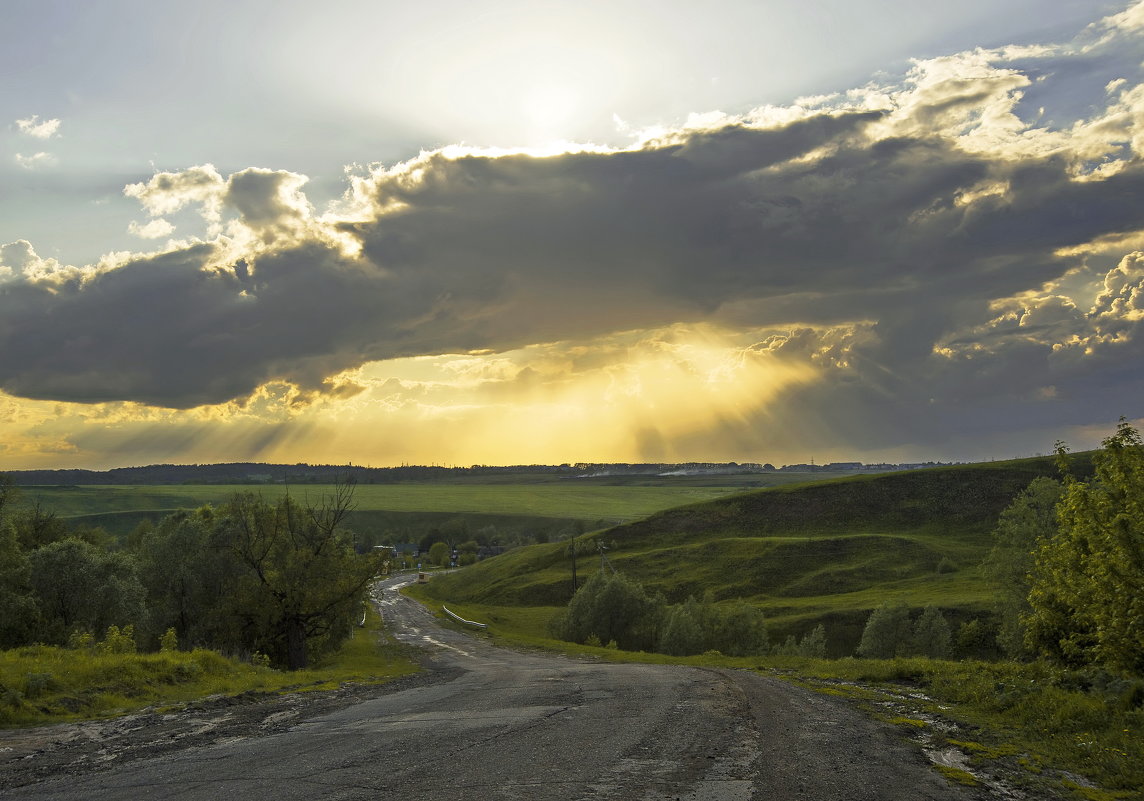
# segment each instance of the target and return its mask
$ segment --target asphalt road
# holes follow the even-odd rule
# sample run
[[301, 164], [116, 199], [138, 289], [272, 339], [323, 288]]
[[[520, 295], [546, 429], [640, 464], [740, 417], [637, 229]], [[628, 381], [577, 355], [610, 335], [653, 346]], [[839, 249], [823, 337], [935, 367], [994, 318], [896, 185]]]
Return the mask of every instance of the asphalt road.
[[625, 799], [872, 801], [984, 798], [983, 791], [954, 787], [932, 769], [922, 755], [893, 731], [863, 717], [844, 703], [746, 672], [645, 665], [595, 663], [500, 649], [461, 633], [441, 628], [424, 608], [394, 592], [395, 579], [376, 592], [384, 616], [402, 639], [426, 648], [437, 671], [453, 679], [388, 694], [295, 725], [279, 733], [239, 737], [79, 775], [71, 774], [9, 791], [6, 799], [176, 799], [180, 801], [396, 798], [441, 801], [468, 799]]

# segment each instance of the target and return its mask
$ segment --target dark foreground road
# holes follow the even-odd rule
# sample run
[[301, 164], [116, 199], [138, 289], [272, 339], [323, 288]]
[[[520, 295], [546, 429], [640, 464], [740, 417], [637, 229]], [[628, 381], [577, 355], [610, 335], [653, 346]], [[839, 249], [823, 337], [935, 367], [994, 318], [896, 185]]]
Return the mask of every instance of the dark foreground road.
[[687, 799], [694, 801], [830, 801], [964, 799], [989, 797], [949, 785], [913, 747], [843, 704], [751, 673], [643, 665], [609, 665], [507, 651], [437, 626], [425, 609], [393, 592], [392, 583], [377, 593], [384, 614], [401, 638], [427, 648], [441, 680], [367, 700], [266, 735], [257, 731], [108, 768], [95, 765], [1, 793], [10, 799], [147, 799], [212, 800], [368, 799], [391, 798], [442, 801], [461, 799]]

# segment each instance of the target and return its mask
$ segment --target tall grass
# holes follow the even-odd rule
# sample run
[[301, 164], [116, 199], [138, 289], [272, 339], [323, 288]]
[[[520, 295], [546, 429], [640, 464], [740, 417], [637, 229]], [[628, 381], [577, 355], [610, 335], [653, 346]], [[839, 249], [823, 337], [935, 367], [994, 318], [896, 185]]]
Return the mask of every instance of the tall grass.
[[405, 648], [383, 634], [378, 616], [371, 611], [365, 628], [356, 629], [341, 649], [310, 670], [287, 672], [232, 659], [212, 651], [113, 654], [93, 649], [74, 649], [45, 646], [32, 646], [0, 652], [0, 727], [111, 716], [153, 706], [170, 706], [216, 694], [233, 695], [249, 692], [331, 689], [345, 682], [380, 683], [417, 671]]

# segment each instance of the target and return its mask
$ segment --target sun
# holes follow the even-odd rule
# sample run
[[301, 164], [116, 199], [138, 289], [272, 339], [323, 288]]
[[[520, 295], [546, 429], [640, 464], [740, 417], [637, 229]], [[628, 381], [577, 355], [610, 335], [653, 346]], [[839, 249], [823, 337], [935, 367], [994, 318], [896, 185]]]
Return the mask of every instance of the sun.
[[524, 95], [522, 102], [522, 113], [531, 134], [535, 137], [551, 138], [566, 135], [574, 119], [578, 105], [578, 99], [575, 93], [566, 87], [552, 86], [536, 87]]

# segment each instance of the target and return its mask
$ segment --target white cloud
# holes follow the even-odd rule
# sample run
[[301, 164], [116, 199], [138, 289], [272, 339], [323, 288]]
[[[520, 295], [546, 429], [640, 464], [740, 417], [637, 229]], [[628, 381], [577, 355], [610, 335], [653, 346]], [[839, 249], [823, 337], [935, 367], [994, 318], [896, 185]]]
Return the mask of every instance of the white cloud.
[[53, 154], [46, 152], [38, 152], [31, 155], [26, 155], [19, 153], [15, 154], [15, 160], [17, 164], [25, 169], [32, 170], [53, 166], [57, 164], [58, 160]]
[[202, 204], [200, 212], [205, 220], [214, 223], [220, 219], [222, 198], [225, 191], [225, 182], [213, 165], [205, 164], [174, 173], [166, 172], [158, 173], [145, 183], [128, 184], [124, 189], [124, 195], [139, 200], [145, 210], [154, 216], [170, 214], [192, 204]]
[[31, 117], [17, 120], [16, 123], [18, 130], [22, 133], [40, 139], [48, 139], [57, 134], [61, 124], [60, 119], [55, 119], [39, 120], [38, 115], [32, 115]]
[[165, 219], [160, 217], [151, 220], [144, 224], [134, 221], [131, 222], [128, 227], [128, 232], [138, 237], [146, 239], [155, 239], [170, 235], [175, 230], [175, 226]]

